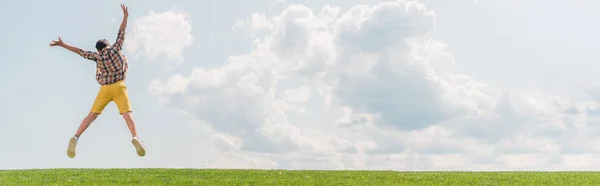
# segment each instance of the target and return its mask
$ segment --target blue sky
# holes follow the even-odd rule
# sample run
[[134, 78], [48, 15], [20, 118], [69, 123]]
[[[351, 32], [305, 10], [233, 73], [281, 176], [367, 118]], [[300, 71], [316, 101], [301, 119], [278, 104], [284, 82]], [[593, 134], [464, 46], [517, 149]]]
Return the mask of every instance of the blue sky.
[[[595, 169], [599, 163], [597, 105], [595, 88], [599, 85], [597, 44], [600, 40], [600, 27], [592, 23], [600, 14], [593, 7], [600, 7], [598, 1], [476, 1], [378, 1], [354, 0], [314, 1], [236, 0], [214, 1], [104, 1], [103, 2], [30, 1], [0, 2], [0, 21], [5, 36], [1, 45], [0, 82], [4, 87], [0, 94], [0, 139], [3, 150], [0, 156], [0, 169], [83, 167], [182, 167], [320, 169], [392, 169], [396, 170], [469, 169], [490, 170], [513, 169]], [[147, 157], [140, 158], [135, 154], [126, 125], [112, 102], [81, 138], [76, 159], [66, 157], [67, 143], [90, 108], [99, 87], [94, 78], [95, 64], [60, 48], [48, 47], [49, 42], [59, 37], [69, 44], [93, 51], [95, 40], [102, 38], [114, 41], [121, 18], [120, 2], [126, 4], [131, 10], [124, 53], [130, 57], [130, 67], [127, 82], [140, 137], [147, 145]]]

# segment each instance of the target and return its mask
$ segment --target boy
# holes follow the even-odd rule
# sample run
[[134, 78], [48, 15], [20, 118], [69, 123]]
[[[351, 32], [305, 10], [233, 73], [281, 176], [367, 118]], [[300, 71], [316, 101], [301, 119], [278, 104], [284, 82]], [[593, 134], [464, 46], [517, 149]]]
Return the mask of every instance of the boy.
[[128, 8], [121, 3], [121, 7], [124, 15], [116, 41], [112, 47], [106, 39], [102, 39], [96, 42], [96, 46], [97, 52], [85, 51], [79, 48], [64, 43], [59, 36], [58, 41], [52, 41], [49, 46], [60, 46], [81, 56], [86, 59], [91, 60], [96, 62], [96, 77], [97, 81], [100, 85], [100, 89], [98, 94], [88, 115], [84, 118], [75, 134], [70, 140], [67, 150], [68, 157], [73, 158], [76, 154], [75, 150], [78, 139], [81, 135], [97, 117], [101, 114], [103, 110], [109, 102], [114, 101], [118, 108], [120, 113], [126, 122], [132, 136], [132, 141], [137, 153], [142, 158], [145, 154], [145, 148], [139, 140], [136, 132], [135, 125], [131, 113], [132, 111], [125, 83], [128, 66], [126, 58], [121, 51], [124, 40], [124, 36], [127, 24], [128, 14]]

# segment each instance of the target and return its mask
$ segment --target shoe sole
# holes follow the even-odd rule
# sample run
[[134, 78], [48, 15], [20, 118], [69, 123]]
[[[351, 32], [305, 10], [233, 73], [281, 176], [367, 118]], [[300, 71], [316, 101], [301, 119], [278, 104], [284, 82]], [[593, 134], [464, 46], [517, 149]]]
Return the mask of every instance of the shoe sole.
[[77, 140], [75, 138], [71, 138], [69, 144], [67, 151], [67, 154], [69, 158], [74, 158], [76, 154], [75, 148], [76, 146]]
[[145, 156], [146, 152], [145, 153], [145, 149], [139, 141], [139, 140], [132, 139], [132, 143], [136, 149], [136, 153], [141, 157]]

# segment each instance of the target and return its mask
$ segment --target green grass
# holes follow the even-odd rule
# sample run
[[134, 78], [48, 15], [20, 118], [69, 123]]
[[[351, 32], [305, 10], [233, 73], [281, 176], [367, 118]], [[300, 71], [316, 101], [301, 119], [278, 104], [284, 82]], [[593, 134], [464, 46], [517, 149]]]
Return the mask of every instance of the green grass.
[[48, 169], [44, 170], [6, 170], [0, 171], [0, 185], [175, 185], [179, 186], [188, 185], [324, 185], [371, 185], [376, 186], [399, 185], [538, 185], [600, 185], [600, 172], [405, 172], [383, 171], [297, 171], [275, 170], [225, 170], [203, 169]]

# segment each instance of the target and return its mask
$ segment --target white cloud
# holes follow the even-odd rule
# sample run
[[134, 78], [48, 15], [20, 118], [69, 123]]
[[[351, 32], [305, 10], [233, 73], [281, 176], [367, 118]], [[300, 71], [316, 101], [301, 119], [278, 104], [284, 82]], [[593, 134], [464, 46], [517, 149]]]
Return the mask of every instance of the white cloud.
[[187, 13], [183, 12], [168, 11], [157, 13], [150, 11], [148, 15], [140, 17], [131, 22], [127, 34], [127, 43], [125, 46], [126, 51], [134, 54], [138, 57], [142, 55], [150, 60], [158, 60], [161, 55], [165, 59], [177, 63], [181, 63], [183, 60], [183, 54], [184, 49], [190, 46], [194, 40], [194, 38], [191, 34], [192, 27]]
[[[492, 170], [506, 169], [589, 168], [573, 158], [589, 158], [600, 152], [593, 142], [598, 140], [598, 117], [581, 111], [595, 110], [596, 103], [575, 103], [542, 93], [512, 90], [499, 90], [454, 71], [455, 58], [446, 49], [448, 45], [427, 35], [435, 27], [436, 15], [419, 2], [400, 0], [371, 6], [359, 5], [342, 14], [338, 7], [324, 6], [318, 14], [303, 5], [293, 5], [273, 17], [262, 14], [255, 14], [247, 20], [238, 20], [233, 30], [249, 35], [253, 40], [252, 52], [245, 55], [231, 56], [223, 66], [208, 69], [196, 68], [187, 75], [175, 75], [168, 81], [155, 80], [149, 88], [166, 106], [183, 111], [205, 122], [216, 131], [213, 144], [223, 154], [220, 163], [238, 157], [256, 158], [238, 165], [242, 167], [249, 165], [284, 168], [433, 170], [431, 169]], [[589, 161], [597, 166], [599, 161]]]
[[270, 32], [273, 28], [273, 24], [268, 22], [264, 14], [259, 14], [255, 13], [257, 14], [252, 14], [251, 18], [246, 20], [236, 19], [236, 23], [232, 26], [232, 30], [235, 32], [239, 33], [248, 34], [251, 38], [255, 38], [260, 37], [264, 34]]

